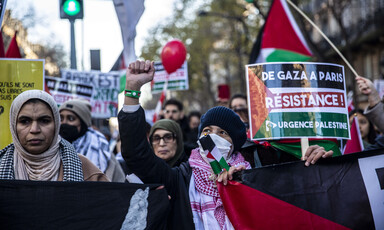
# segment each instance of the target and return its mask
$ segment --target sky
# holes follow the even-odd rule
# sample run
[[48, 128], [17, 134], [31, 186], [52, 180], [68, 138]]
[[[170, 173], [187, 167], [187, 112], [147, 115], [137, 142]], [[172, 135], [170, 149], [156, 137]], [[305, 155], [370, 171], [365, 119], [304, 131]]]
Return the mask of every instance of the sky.
[[[84, 0], [84, 20], [76, 20], [75, 25], [76, 46], [77, 54], [77, 68], [80, 70], [90, 70], [90, 59], [89, 54], [91, 49], [100, 49], [101, 55], [101, 71], [108, 72], [113, 65], [120, 54], [123, 48], [120, 26], [116, 14], [112, 0]], [[37, 21], [34, 27], [28, 29], [28, 39], [32, 42], [40, 43], [44, 44], [50, 42], [63, 44], [64, 48], [68, 54], [68, 65], [70, 65], [70, 25], [68, 19], [60, 19], [59, 14], [59, 0], [7, 0], [6, 8], [13, 10], [16, 17], [24, 14], [28, 12], [29, 6], [33, 6], [35, 10]], [[172, 16], [173, 4], [175, 0], [145, 0], [145, 10], [136, 28], [137, 32], [135, 43], [136, 55], [139, 55], [142, 46], [149, 29], [153, 27], [158, 22]]]

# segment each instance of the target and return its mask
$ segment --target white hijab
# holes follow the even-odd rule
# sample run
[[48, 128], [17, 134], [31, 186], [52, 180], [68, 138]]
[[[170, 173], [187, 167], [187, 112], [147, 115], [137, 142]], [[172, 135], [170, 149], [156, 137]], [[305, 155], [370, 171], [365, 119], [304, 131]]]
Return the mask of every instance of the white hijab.
[[[14, 153], [14, 163], [15, 179], [20, 180], [31, 180], [56, 181], [59, 174], [61, 159], [59, 152], [59, 145], [61, 138], [59, 135], [60, 121], [60, 117], [57, 105], [52, 96], [45, 92], [40, 90], [28, 90], [17, 96], [12, 103], [10, 110], [10, 128], [15, 148]], [[28, 153], [22, 146], [18, 138], [16, 127], [18, 115], [23, 105], [30, 99], [38, 99], [48, 104], [52, 112], [55, 124], [55, 131], [53, 140], [49, 148], [44, 152], [37, 155]]]

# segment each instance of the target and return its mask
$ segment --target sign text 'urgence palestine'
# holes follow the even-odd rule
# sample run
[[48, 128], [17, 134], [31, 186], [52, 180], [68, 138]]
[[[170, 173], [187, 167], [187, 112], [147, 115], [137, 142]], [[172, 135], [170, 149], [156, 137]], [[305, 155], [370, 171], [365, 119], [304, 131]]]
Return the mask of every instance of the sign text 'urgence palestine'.
[[344, 70], [343, 66], [323, 63], [266, 63], [262, 64], [247, 65], [247, 80], [250, 109], [249, 107], [251, 135], [253, 139], [274, 139], [289, 138], [316, 137], [349, 138], [349, 127], [346, 100]]

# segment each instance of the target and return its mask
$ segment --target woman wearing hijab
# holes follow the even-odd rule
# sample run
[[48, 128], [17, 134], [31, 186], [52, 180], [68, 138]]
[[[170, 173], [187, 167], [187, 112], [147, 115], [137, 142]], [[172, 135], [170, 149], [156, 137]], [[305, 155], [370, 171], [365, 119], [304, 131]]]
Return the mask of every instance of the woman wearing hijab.
[[168, 119], [163, 119], [156, 122], [152, 127], [149, 134], [149, 139], [155, 155], [167, 162], [167, 164], [171, 167], [175, 166], [179, 166], [181, 162], [188, 160], [184, 152], [183, 145], [183, 138], [181, 129], [178, 123], [172, 120]]
[[[126, 76], [126, 85], [124, 105], [118, 116], [120, 134], [122, 142], [122, 154], [129, 169], [145, 183], [159, 183], [164, 185], [170, 196], [171, 209], [168, 218], [168, 229], [234, 229], [225, 211], [216, 186], [216, 181], [226, 185], [228, 179], [232, 179], [233, 172], [251, 168], [249, 164], [238, 151], [246, 140], [246, 129], [244, 124], [235, 112], [225, 107], [220, 106], [212, 108], [203, 115], [198, 130], [200, 143], [209, 135], [221, 155], [230, 167], [228, 171], [222, 171], [217, 178], [207, 158], [207, 153], [202, 146], [193, 150], [188, 161], [182, 163], [177, 167], [171, 167], [155, 156], [145, 135], [145, 114], [139, 103], [140, 87], [153, 79], [154, 71], [154, 63], [149, 61], [136, 61], [129, 65]], [[329, 152], [312, 149], [306, 152], [309, 156], [307, 162], [315, 161], [322, 156], [329, 156]]]
[[60, 137], [59, 133], [60, 123], [60, 116], [56, 103], [50, 95], [43, 91], [39, 90], [29, 90], [18, 95], [12, 103], [10, 110], [10, 127], [13, 143], [12, 143], [0, 151], [0, 179], [32, 180], [47, 181], [108, 181], [107, 177], [94, 165], [86, 158], [77, 154], [75, 150], [71, 144]]

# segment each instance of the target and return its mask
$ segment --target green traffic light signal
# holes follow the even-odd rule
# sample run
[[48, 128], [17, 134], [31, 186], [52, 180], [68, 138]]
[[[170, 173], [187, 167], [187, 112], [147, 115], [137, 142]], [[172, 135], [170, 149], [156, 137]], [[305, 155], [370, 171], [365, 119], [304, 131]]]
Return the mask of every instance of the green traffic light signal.
[[76, 0], [68, 0], [64, 2], [63, 7], [64, 12], [70, 16], [73, 16], [79, 13], [81, 9], [80, 3]]
[[83, 17], [83, 0], [60, 0], [60, 18], [65, 19], [75, 20], [76, 19], [82, 19]]

